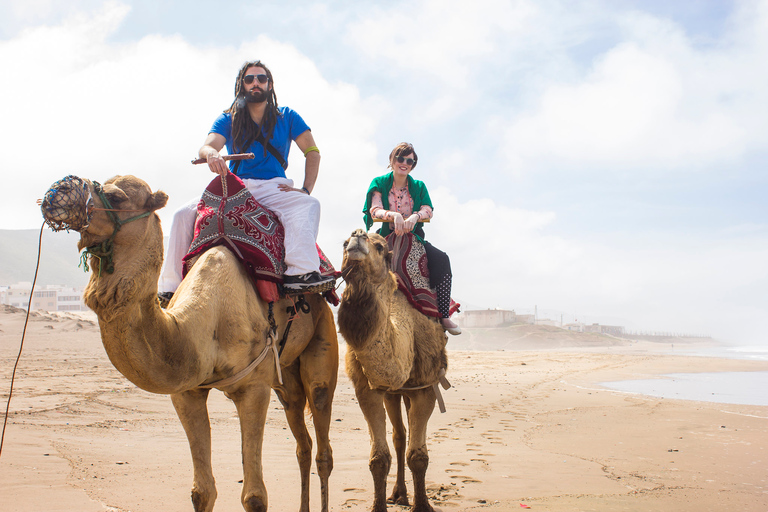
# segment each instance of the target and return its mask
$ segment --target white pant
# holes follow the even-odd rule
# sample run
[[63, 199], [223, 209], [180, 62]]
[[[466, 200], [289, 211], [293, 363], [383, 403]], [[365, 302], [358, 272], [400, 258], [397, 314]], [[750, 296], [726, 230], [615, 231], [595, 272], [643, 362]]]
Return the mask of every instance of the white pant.
[[[315, 198], [298, 191], [282, 192], [277, 185], [284, 184], [293, 187], [293, 181], [285, 178], [274, 178], [269, 180], [243, 179], [246, 187], [260, 204], [274, 212], [284, 227], [285, 233], [285, 253], [286, 275], [300, 275], [319, 270], [320, 263], [316, 247], [316, 241], [319, 229], [320, 209], [320, 202]], [[189, 250], [194, 234], [194, 227], [199, 199], [194, 199], [177, 210], [174, 215], [169, 236], [168, 249], [159, 281], [159, 292], [175, 292], [182, 279], [182, 260]]]

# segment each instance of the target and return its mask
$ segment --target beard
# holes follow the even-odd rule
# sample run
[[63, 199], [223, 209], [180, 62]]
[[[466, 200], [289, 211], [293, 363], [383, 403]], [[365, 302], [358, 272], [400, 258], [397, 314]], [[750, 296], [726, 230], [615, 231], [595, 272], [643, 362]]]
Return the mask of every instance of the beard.
[[244, 98], [247, 103], [262, 103], [267, 100], [269, 95], [268, 91], [264, 91], [258, 88], [254, 88], [253, 90], [246, 92]]

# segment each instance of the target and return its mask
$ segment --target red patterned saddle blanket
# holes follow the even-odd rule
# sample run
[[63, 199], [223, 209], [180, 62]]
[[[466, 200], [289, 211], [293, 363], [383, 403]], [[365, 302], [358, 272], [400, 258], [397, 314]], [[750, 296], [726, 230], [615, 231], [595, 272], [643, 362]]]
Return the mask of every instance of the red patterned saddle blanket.
[[[212, 247], [222, 245], [231, 250], [243, 265], [263, 299], [269, 302], [279, 299], [278, 284], [282, 284], [285, 268], [284, 229], [275, 214], [258, 203], [239, 178], [230, 172], [224, 181], [218, 176], [207, 186], [199, 202], [193, 241], [187, 254], [183, 259], [183, 276], [190, 269], [194, 258]], [[319, 272], [323, 275], [339, 277], [341, 273], [336, 271], [330, 261], [318, 246], [320, 265]], [[333, 289], [323, 295], [331, 304], [338, 305], [338, 297]]]
[[[440, 318], [435, 291], [430, 288], [429, 274], [426, 251], [423, 244], [411, 233], [401, 236], [396, 236], [394, 232], [386, 237], [392, 256], [392, 271], [396, 274], [399, 288], [414, 307], [423, 314], [433, 317]], [[449, 311], [451, 315], [458, 311], [460, 304], [451, 299]]]

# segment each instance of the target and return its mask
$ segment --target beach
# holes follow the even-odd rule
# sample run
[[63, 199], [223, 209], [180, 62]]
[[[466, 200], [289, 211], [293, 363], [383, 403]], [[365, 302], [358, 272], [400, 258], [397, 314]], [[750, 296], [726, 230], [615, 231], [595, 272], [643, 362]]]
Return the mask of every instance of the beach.
[[[504, 511], [529, 509], [540, 511], [696, 511], [723, 510], [765, 512], [768, 508], [768, 407], [662, 398], [606, 389], [602, 383], [698, 372], [768, 372], [768, 361], [698, 357], [646, 343], [556, 341], [535, 343], [537, 337], [526, 334], [525, 345], [511, 342], [498, 351], [460, 350], [471, 347], [472, 333], [451, 339], [447, 377], [453, 387], [442, 392], [448, 412], [435, 411], [429, 423], [427, 486], [433, 506], [445, 511]], [[192, 464], [187, 441], [169, 398], [140, 391], [115, 370], [102, 347], [96, 322], [72, 315], [37, 313], [30, 318], [18, 367], [0, 464], [0, 512], [56, 511], [171, 512], [191, 511]], [[373, 489], [368, 466], [369, 441], [367, 427], [342, 366], [335, 396], [331, 438], [335, 457], [330, 484], [330, 509], [336, 511], [370, 509]], [[277, 399], [273, 396], [267, 421], [263, 461], [270, 511], [299, 510], [299, 478], [294, 442]], [[219, 492], [215, 510], [240, 510], [241, 457], [239, 425], [234, 405], [217, 390], [209, 398], [213, 444], [213, 466]], [[0, 394], [4, 408], [24, 323], [24, 311], [0, 309]], [[320, 511], [319, 481], [313, 473], [311, 508]], [[391, 504], [390, 512], [409, 509]], [[390, 472], [389, 491], [394, 480], [394, 468]]]

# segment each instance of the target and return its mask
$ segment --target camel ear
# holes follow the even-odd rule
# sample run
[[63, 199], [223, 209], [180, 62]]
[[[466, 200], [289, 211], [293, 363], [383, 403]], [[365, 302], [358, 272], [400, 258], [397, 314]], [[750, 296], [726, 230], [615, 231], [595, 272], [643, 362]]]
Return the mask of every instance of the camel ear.
[[150, 196], [145, 205], [145, 208], [151, 211], [154, 211], [163, 207], [166, 206], [168, 200], [168, 196], [165, 192], [161, 191], [157, 191]]
[[118, 204], [129, 199], [128, 195], [120, 188], [110, 183], [111, 180], [104, 185], [103, 189], [104, 193], [108, 198], [113, 205]]

